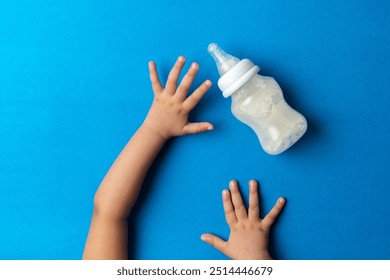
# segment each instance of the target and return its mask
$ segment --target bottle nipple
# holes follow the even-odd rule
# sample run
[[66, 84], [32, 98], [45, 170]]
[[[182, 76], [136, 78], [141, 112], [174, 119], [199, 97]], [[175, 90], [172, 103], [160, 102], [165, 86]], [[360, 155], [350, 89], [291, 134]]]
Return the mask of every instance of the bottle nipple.
[[217, 63], [217, 68], [220, 75], [221, 76], [227, 72], [235, 65], [240, 61], [239, 59], [233, 56], [232, 56], [224, 51], [215, 43], [211, 43], [208, 47], [208, 51], [215, 61], [216, 65]]

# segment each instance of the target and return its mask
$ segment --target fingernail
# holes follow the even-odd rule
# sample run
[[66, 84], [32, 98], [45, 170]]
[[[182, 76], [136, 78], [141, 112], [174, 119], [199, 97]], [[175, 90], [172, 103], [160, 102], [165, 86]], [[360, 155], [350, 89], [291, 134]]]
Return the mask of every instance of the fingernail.
[[209, 131], [214, 129], [215, 128], [211, 125], [207, 127], [207, 131], [208, 129]]
[[207, 236], [205, 235], [201, 235], [201, 239], [202, 241], [206, 241], [207, 240]]
[[278, 202], [283, 204], [285, 201], [285, 199], [281, 197], [282, 198], [279, 198]]
[[194, 69], [198, 67], [198, 64], [194, 62], [191, 64], [191, 68], [195, 68]]
[[229, 184], [230, 188], [235, 188], [236, 184], [236, 181], [234, 180], [230, 181]]

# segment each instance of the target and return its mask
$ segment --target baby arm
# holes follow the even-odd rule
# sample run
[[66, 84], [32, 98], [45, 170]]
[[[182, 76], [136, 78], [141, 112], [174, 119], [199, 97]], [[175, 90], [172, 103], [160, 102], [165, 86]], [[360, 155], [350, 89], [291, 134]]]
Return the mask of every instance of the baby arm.
[[94, 198], [94, 209], [90, 228], [83, 255], [83, 259], [128, 259], [127, 248], [128, 230], [127, 219], [140, 191], [145, 176], [150, 166], [164, 144], [171, 137], [203, 132], [214, 128], [209, 122], [193, 123], [188, 122], [188, 115], [211, 86], [211, 82], [207, 80], [195, 90], [192, 95], [186, 96], [198, 70], [198, 64], [193, 63], [179, 85], [177, 86], [179, 76], [185, 62], [185, 58], [181, 56], [177, 60], [168, 77], [165, 89], [159, 80], [154, 62], [149, 62], [149, 70], [154, 96], [153, 103], [144, 122], [124, 148], [109, 170], [99, 187]]
[[239, 191], [237, 181], [230, 181], [230, 193], [227, 189], [222, 192], [222, 197], [225, 217], [231, 231], [227, 242], [214, 235], [210, 234], [202, 234], [201, 239], [214, 247], [232, 259], [250, 259], [254, 260], [265, 259], [272, 259], [268, 250], [268, 244], [269, 230], [281, 211], [285, 202], [284, 198], [279, 198], [270, 212], [262, 219], [259, 218], [259, 209], [258, 186], [256, 181], [251, 180], [249, 184], [250, 193], [249, 196], [249, 207], [247, 213]]

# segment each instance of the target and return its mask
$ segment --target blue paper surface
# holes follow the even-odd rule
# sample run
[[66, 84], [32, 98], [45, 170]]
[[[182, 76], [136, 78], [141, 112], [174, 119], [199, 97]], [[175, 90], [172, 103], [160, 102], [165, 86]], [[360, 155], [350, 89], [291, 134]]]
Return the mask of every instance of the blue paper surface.
[[[193, 87], [210, 78], [214, 85], [191, 115], [191, 121], [209, 121], [215, 125], [215, 131], [174, 139], [166, 145], [150, 171], [130, 222], [130, 257], [140, 259], [225, 259], [223, 255], [200, 240], [201, 233], [212, 232], [226, 239], [229, 234], [222, 208], [221, 193], [231, 179], [238, 179], [246, 199], [248, 194], [247, 183], [251, 178], [260, 181], [263, 214], [269, 211], [279, 196], [285, 196], [287, 203], [271, 234], [271, 253], [278, 259], [390, 259], [390, 203], [389, 142], [390, 35], [389, 2], [385, 1], [218, 1], [32, 1], [13, 0], [0, 2], [0, 259], [81, 259], [92, 211], [94, 193], [112, 162], [144, 119], [152, 100], [147, 64], [151, 60], [156, 61], [160, 76], [164, 81], [177, 56], [184, 55], [189, 63], [196, 60], [201, 66]], [[230, 100], [223, 98], [217, 86], [218, 72], [206, 49], [210, 42], [216, 42], [228, 52], [240, 58], [248, 58], [261, 67], [260, 75], [273, 76], [281, 87], [288, 103], [307, 118], [308, 130], [301, 140], [281, 155], [271, 157], [262, 150], [253, 131], [233, 117], [230, 111]]]

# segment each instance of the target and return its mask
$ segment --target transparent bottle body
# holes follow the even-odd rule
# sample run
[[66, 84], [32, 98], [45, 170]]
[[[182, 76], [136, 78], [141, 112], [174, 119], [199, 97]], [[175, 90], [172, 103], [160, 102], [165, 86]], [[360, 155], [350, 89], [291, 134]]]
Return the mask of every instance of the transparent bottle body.
[[262, 147], [266, 152], [273, 155], [278, 154], [284, 151], [294, 144], [306, 132], [307, 126], [307, 122], [303, 116], [288, 105], [284, 99], [282, 91], [277, 83], [273, 78], [259, 75], [255, 75], [232, 95], [232, 104], [231, 109], [233, 114], [237, 119], [251, 127], [256, 133]]

